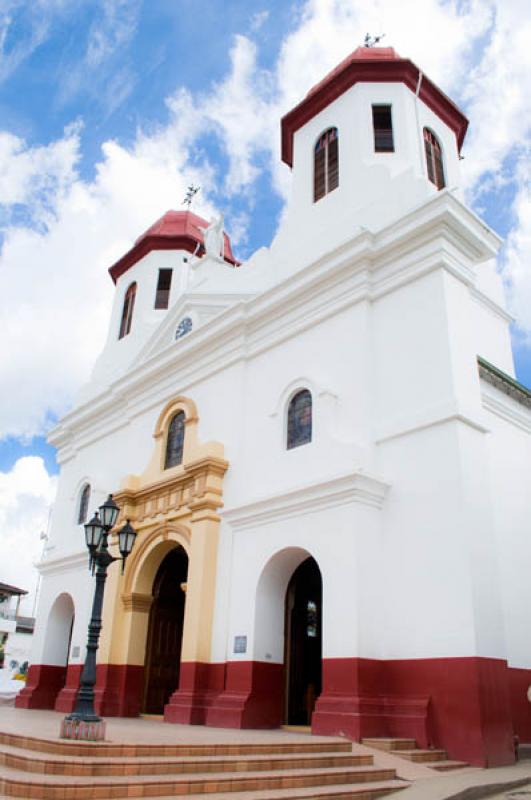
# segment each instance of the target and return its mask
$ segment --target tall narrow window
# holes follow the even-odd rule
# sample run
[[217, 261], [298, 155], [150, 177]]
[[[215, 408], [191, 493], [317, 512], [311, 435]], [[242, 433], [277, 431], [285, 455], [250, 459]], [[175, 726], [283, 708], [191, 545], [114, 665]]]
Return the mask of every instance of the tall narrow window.
[[137, 286], [136, 281], [129, 286], [125, 295], [122, 313], [119, 335], [119, 340], [129, 334], [131, 327]]
[[82, 524], [86, 522], [88, 513], [88, 507], [90, 499], [91, 489], [90, 484], [85, 484], [81, 492], [79, 500], [78, 519], [78, 524]]
[[314, 154], [314, 202], [320, 199], [325, 195], [335, 189], [339, 183], [338, 148], [338, 132], [336, 127], [327, 130], [320, 137], [315, 147]]
[[373, 105], [372, 107], [374, 138], [374, 144], [375, 152], [394, 152], [394, 146], [392, 122], [391, 109], [391, 105]]
[[155, 301], [155, 309], [167, 309], [169, 304], [169, 300], [172, 277], [172, 269], [159, 269], [158, 280]]
[[437, 138], [433, 132], [425, 127], [423, 132], [428, 178], [439, 190], [445, 187], [445, 181], [442, 157], [442, 148]]
[[169, 425], [166, 446], [165, 469], [178, 465], [182, 463], [185, 429], [185, 412], [179, 411], [173, 417]]
[[303, 389], [296, 394], [291, 400], [288, 408], [287, 429], [287, 449], [291, 449], [310, 442], [312, 438], [312, 397], [309, 390]]

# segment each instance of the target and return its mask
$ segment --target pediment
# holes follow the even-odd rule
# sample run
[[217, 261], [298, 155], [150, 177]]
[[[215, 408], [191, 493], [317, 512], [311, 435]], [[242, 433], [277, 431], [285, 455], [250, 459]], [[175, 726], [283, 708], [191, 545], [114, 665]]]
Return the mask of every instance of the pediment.
[[168, 311], [166, 316], [138, 354], [134, 366], [137, 366], [163, 351], [172, 346], [178, 346], [179, 342], [192, 335], [206, 325], [212, 320], [242, 300], [250, 298], [247, 293], [211, 294], [207, 296], [203, 294], [186, 293]]

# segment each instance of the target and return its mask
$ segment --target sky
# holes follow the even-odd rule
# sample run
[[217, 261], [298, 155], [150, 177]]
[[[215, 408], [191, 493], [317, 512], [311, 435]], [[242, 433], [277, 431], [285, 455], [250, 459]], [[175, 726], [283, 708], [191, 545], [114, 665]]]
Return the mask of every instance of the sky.
[[106, 269], [130, 247], [135, 238], [167, 210], [181, 208], [188, 183], [201, 186], [193, 210], [205, 216], [220, 210], [240, 261], [272, 240], [290, 190], [290, 172], [279, 158], [280, 118], [329, 70], [364, 41], [365, 34], [384, 35], [383, 43], [412, 60], [460, 106], [470, 120], [462, 164], [467, 203], [505, 240], [498, 261], [513, 319], [512, 333], [517, 377], [531, 387], [531, 240], [530, 153], [531, 17], [527, 0], [272, 0], [0, 0], [0, 333], [0, 580], [29, 589], [24, 611], [31, 614], [38, 575], [32, 565], [41, 556], [59, 470], [45, 434], [72, 405], [104, 341], [114, 291]]

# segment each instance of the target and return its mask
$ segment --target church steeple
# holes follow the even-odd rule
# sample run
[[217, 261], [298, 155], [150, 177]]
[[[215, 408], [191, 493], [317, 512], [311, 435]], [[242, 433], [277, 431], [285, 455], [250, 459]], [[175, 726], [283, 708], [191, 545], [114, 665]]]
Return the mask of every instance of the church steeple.
[[292, 195], [280, 237], [295, 238], [302, 228], [309, 239], [326, 235], [327, 245], [345, 238], [345, 232], [360, 227], [376, 230], [426, 200], [442, 188], [460, 189], [459, 155], [468, 124], [466, 117], [446, 95], [410, 60], [401, 58], [392, 47], [359, 47], [307, 93], [306, 97], [284, 116], [281, 122], [282, 158], [293, 172]]

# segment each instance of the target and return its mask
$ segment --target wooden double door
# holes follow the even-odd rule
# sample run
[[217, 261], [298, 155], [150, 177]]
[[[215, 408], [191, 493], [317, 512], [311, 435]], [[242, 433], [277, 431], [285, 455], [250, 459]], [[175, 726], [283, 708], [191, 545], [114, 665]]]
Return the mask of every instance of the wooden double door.
[[143, 712], [151, 714], [162, 714], [171, 695], [178, 687], [179, 679], [188, 565], [188, 557], [183, 548], [179, 546], [169, 552], [163, 560], [157, 572], [153, 585], [153, 600], [150, 612], [146, 652]]

